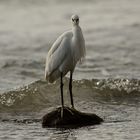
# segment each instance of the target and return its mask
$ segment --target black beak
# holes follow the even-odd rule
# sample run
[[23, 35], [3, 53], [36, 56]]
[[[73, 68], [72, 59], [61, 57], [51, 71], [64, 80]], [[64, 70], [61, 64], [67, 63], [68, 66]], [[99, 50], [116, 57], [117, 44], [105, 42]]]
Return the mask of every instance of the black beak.
[[78, 20], [80, 19], [76, 19], [76, 22], [80, 21]]
[[73, 22], [76, 21], [76, 23], [80, 20], [78, 19], [72, 19]]

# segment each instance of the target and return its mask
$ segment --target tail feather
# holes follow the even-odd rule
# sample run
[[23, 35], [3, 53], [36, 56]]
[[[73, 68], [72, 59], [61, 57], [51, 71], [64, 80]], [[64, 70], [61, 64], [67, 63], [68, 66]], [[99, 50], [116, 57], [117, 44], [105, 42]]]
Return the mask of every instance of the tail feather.
[[59, 70], [57, 70], [49, 74], [46, 72], [45, 73], [45, 79], [51, 83], [52, 83], [57, 80], [60, 76], [61, 74]]

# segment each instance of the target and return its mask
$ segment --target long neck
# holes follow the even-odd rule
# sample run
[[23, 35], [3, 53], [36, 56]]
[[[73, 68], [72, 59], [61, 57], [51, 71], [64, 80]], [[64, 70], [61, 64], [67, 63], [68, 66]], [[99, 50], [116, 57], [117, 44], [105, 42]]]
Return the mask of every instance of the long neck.
[[73, 36], [74, 38], [78, 38], [80, 31], [80, 26], [78, 25], [74, 25], [72, 28]]

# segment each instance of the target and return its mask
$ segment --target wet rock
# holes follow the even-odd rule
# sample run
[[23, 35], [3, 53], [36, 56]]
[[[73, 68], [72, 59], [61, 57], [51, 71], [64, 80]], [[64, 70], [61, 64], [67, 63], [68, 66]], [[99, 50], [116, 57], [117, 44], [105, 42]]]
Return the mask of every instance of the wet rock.
[[103, 119], [99, 117], [95, 114], [87, 113], [80, 112], [75, 109], [67, 107], [61, 108], [63, 107], [58, 107], [60, 108], [55, 108], [57, 109], [49, 113], [44, 116], [43, 115], [42, 122], [42, 127], [44, 128], [48, 127], [59, 128], [76, 128], [84, 126], [100, 124], [102, 121], [103, 123]]

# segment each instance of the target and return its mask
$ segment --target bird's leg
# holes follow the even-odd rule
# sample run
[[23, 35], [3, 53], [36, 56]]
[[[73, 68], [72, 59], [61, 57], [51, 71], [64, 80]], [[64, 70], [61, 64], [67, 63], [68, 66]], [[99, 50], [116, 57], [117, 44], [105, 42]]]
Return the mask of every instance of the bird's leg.
[[63, 84], [64, 86], [63, 81], [63, 73], [61, 73], [61, 81], [60, 85], [61, 93], [61, 101], [62, 107], [61, 114], [61, 118], [63, 118], [63, 111], [64, 105], [63, 92]]
[[64, 103], [63, 94], [63, 84], [64, 86], [63, 81], [63, 74], [61, 72], [61, 86], [60, 84], [61, 92], [61, 101], [62, 107], [64, 107]]
[[70, 72], [70, 76], [69, 87], [70, 96], [72, 108], [74, 108], [74, 105], [72, 92], [72, 72]]

